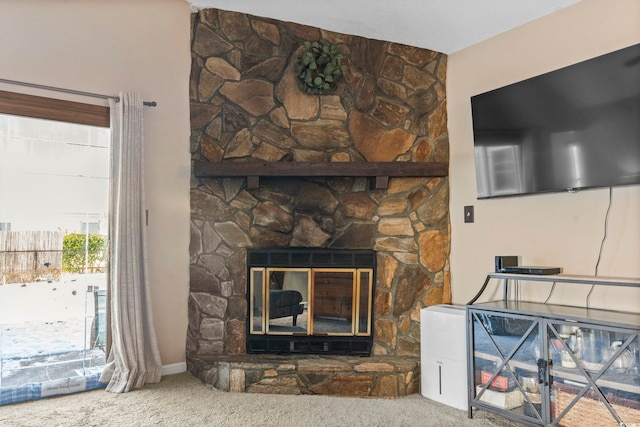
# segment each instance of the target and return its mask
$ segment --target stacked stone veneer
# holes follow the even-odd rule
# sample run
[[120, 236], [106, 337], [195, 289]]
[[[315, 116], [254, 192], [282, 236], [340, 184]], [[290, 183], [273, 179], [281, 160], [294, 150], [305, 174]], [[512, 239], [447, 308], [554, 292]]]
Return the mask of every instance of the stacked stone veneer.
[[390, 398], [402, 397], [418, 392], [420, 379], [418, 358], [390, 356], [374, 356], [367, 358], [353, 356], [275, 355], [242, 355], [222, 356], [209, 360], [201, 358], [193, 359], [190, 364], [191, 372], [203, 381], [222, 391], [295, 395], [308, 394], [337, 395], [355, 397]]
[[[448, 161], [448, 145], [445, 80], [447, 57], [440, 53], [393, 43], [366, 39], [248, 15], [209, 9], [192, 15], [191, 146], [193, 160], [216, 162], [415, 162]], [[315, 247], [349, 249], [375, 249], [378, 253], [373, 354], [419, 356], [419, 310], [425, 306], [450, 302], [448, 178], [391, 178], [388, 190], [370, 190], [366, 178], [261, 178], [259, 189], [248, 190], [242, 178], [191, 178], [191, 267], [187, 353], [189, 358], [245, 353], [246, 336], [246, 249], [269, 247]], [[325, 96], [306, 95], [297, 88], [293, 69], [298, 49], [305, 40], [325, 40], [339, 45], [349, 71], [334, 94]]]

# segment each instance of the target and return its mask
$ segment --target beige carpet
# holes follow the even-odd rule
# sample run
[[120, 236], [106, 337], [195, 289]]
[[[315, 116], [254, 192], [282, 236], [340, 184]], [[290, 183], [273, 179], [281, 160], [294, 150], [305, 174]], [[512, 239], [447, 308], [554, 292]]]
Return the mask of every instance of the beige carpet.
[[282, 427], [349, 426], [353, 427], [394, 426], [420, 427], [469, 426], [520, 426], [484, 411], [475, 411], [473, 419], [467, 419], [467, 412], [454, 409], [426, 399], [419, 394], [393, 400], [330, 397], [324, 396], [293, 396], [222, 392], [205, 385], [187, 373], [165, 376], [161, 383], [148, 385], [143, 389], [123, 394], [114, 394], [99, 390], [11, 405], [0, 406], [0, 426], [153, 426], [193, 426]]

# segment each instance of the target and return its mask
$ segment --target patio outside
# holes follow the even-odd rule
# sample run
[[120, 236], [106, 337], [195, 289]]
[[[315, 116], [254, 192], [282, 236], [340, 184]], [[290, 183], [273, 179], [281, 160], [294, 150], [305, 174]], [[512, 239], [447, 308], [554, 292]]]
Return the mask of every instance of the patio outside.
[[45, 280], [26, 283], [13, 283], [0, 285], [0, 388], [10, 387], [43, 382], [70, 377], [90, 375], [101, 371], [105, 363], [106, 321], [105, 315], [106, 273], [79, 274], [75, 273], [63, 273], [58, 280]]
[[94, 377], [102, 371], [105, 361], [106, 321], [105, 311], [106, 285], [105, 269], [108, 228], [108, 201], [110, 128], [3, 114], [0, 114], [0, 403], [16, 401], [15, 397], [50, 395], [66, 380], [69, 389], [73, 379]]

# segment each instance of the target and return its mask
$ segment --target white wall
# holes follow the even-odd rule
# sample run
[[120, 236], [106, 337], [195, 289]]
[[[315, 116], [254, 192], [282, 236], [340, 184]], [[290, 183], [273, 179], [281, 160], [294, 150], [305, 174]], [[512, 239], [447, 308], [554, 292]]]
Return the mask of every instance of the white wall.
[[[470, 97], [477, 94], [635, 44], [640, 43], [640, 3], [636, 0], [583, 0], [577, 4], [458, 52], [449, 56], [447, 81], [449, 130], [451, 155], [450, 159], [452, 244], [451, 261], [453, 302], [465, 304], [480, 287], [487, 272], [493, 271], [494, 255], [520, 255], [522, 265], [549, 265], [563, 267], [565, 273], [593, 276], [604, 231], [604, 223], [609, 197], [609, 189], [588, 190], [574, 194], [564, 193], [477, 201]], [[599, 276], [640, 277], [640, 186], [614, 188], [608, 233], [599, 268]], [[614, 293], [610, 288], [591, 296], [592, 306], [600, 305], [617, 309], [633, 311], [640, 310], [640, 294], [631, 292]], [[588, 290], [587, 286], [577, 286], [564, 295], [558, 294], [558, 302], [583, 303]], [[464, 205], [475, 205], [475, 223], [466, 224], [462, 221]], [[549, 287], [543, 287], [545, 297]]]
[[[0, 78], [23, 81], [103, 94], [116, 94], [120, 91], [141, 93], [145, 100], [155, 100], [158, 107], [144, 109], [146, 205], [150, 212], [148, 235], [150, 282], [156, 329], [163, 365], [184, 362], [187, 323], [190, 155], [189, 150], [189, 110], [188, 87], [190, 68], [190, 9], [185, 0], [3, 0], [0, 6]], [[31, 94], [105, 105], [102, 101], [2, 84], [0, 89]]]

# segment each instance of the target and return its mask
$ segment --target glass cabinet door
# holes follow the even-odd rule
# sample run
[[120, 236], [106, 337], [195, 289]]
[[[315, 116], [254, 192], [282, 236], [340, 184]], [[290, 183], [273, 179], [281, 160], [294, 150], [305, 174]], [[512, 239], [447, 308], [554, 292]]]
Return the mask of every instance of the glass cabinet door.
[[632, 331], [586, 325], [578, 325], [565, 322], [548, 322], [547, 327], [550, 360], [549, 371], [551, 402], [550, 419], [557, 425], [574, 425], [587, 418], [594, 425], [629, 425], [640, 421], [640, 366], [638, 362], [639, 347], [637, 331]]
[[544, 367], [539, 367], [539, 361], [543, 359], [544, 350], [539, 321], [530, 317], [512, 315], [490, 314], [483, 312], [471, 311], [474, 349], [473, 354], [473, 384], [472, 397], [474, 404], [480, 407], [487, 406], [510, 414], [510, 418], [531, 423], [544, 424], [544, 415], [546, 410], [544, 380], [540, 373]]

